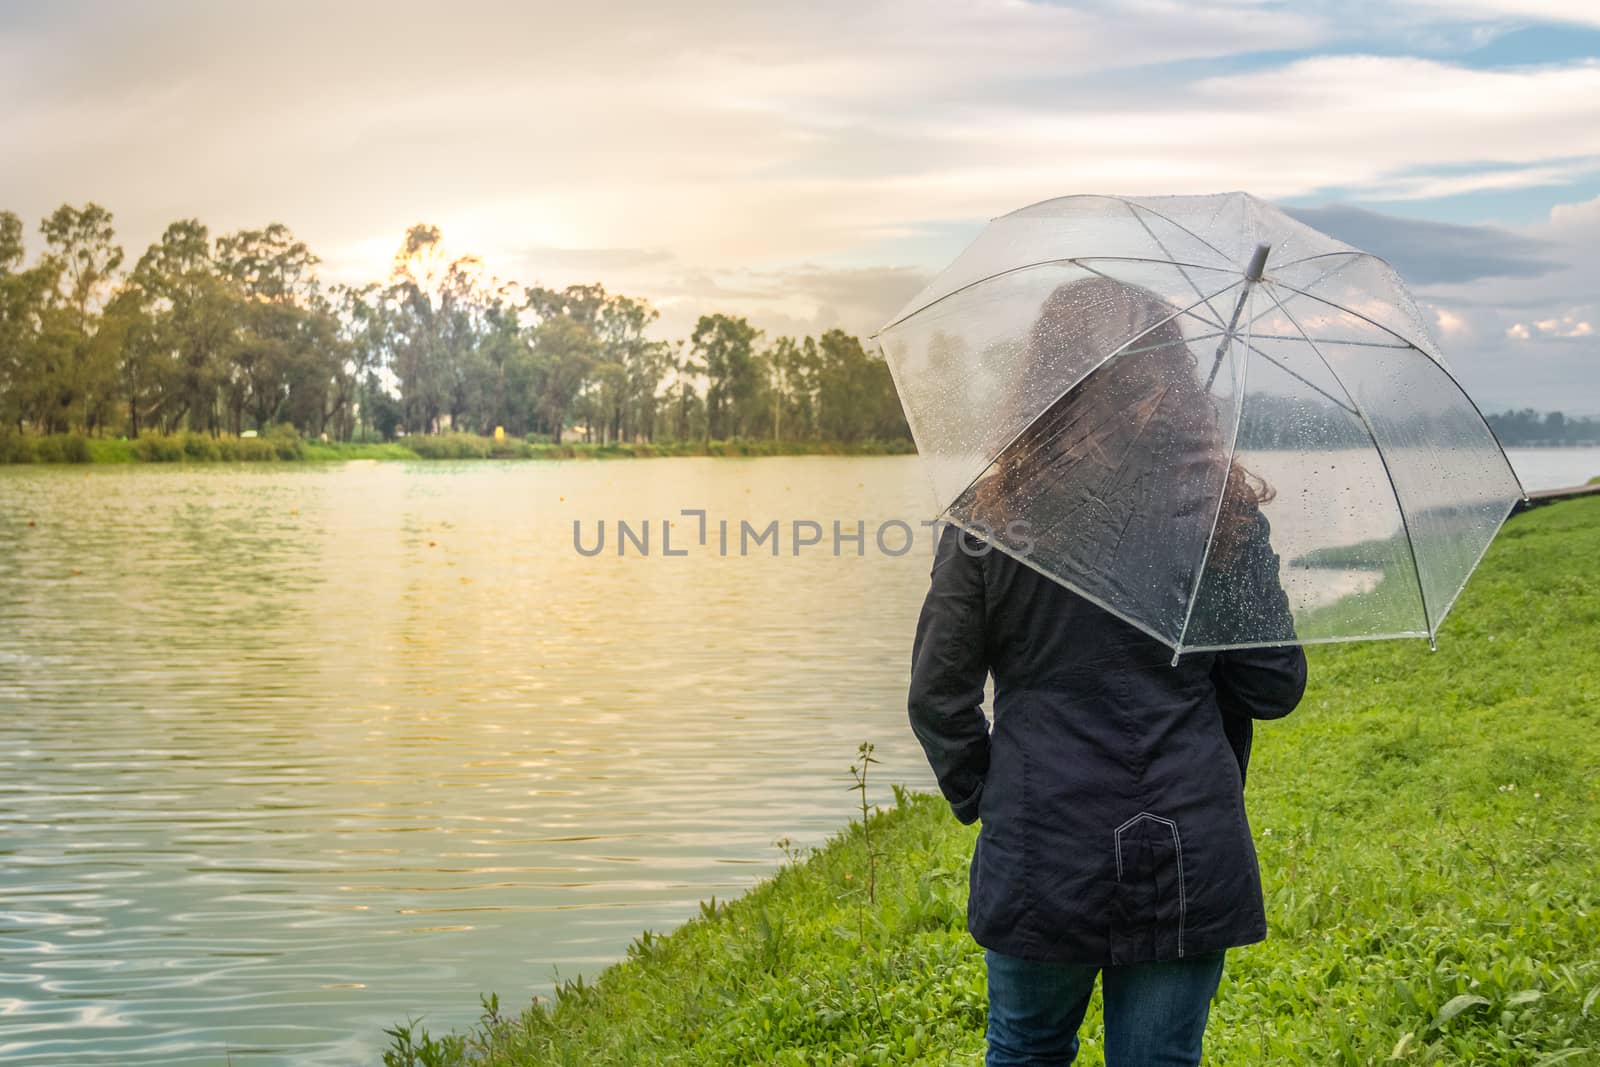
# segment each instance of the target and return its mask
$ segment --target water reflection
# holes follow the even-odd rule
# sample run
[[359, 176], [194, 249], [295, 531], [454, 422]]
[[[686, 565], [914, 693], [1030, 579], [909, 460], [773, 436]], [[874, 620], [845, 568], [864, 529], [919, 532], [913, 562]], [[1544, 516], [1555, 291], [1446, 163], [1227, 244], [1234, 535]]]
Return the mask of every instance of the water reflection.
[[665, 929], [694, 913], [697, 899], [734, 894], [774, 866], [776, 836], [816, 842], [847, 818], [850, 796], [839, 786], [859, 740], [878, 741], [887, 781], [927, 784], [902, 712], [909, 635], [927, 575], [926, 539], [905, 557], [833, 557], [826, 548], [802, 554], [581, 559], [571, 548], [571, 519], [660, 519], [697, 505], [735, 521], [919, 518], [928, 508], [913, 458], [250, 468], [25, 470], [0, 475], [0, 656], [0, 913], [0, 1057], [11, 1063], [342, 1063], [374, 1059], [381, 1028], [417, 1011], [435, 1028], [469, 1021], [480, 991], [496, 989], [508, 1005], [616, 958], [641, 928]]

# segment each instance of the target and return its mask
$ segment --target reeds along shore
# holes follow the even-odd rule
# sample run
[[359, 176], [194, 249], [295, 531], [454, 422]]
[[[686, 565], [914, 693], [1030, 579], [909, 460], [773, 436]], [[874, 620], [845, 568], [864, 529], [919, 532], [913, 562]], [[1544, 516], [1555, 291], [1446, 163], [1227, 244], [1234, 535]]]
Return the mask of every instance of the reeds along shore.
[[287, 427], [262, 436], [244, 437], [187, 432], [142, 435], [136, 439], [96, 438], [78, 434], [38, 435], [0, 432], [0, 464], [55, 463], [96, 463], [265, 462], [367, 459], [400, 460], [645, 458], [680, 456], [755, 457], [789, 455], [901, 455], [915, 452], [909, 439], [845, 441], [797, 441], [738, 438], [731, 439], [599, 444], [496, 438], [464, 433], [407, 436], [394, 441], [330, 442], [302, 438]]

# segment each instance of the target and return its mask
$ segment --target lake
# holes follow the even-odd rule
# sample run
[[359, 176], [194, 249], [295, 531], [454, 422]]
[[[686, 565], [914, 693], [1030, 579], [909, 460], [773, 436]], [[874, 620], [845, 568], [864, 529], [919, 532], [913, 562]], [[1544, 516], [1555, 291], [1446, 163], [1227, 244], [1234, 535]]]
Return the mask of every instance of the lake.
[[1600, 447], [1584, 448], [1507, 448], [1507, 455], [1527, 490], [1561, 488], [1585, 484], [1589, 479], [1600, 476]]
[[[0, 635], [0, 1038], [5, 1063], [375, 1063], [384, 1027], [418, 1012], [437, 1030], [474, 1019], [479, 991], [495, 991], [513, 1009], [563, 976], [598, 972], [644, 928], [665, 929], [696, 913], [697, 900], [738, 894], [781, 860], [775, 838], [818, 844], [850, 816], [849, 767], [862, 740], [879, 745], [872, 800], [890, 801], [888, 783], [932, 784], [904, 720], [910, 639], [932, 552], [926, 530], [902, 556], [879, 551], [876, 524], [928, 513], [914, 457], [796, 459], [0, 470]], [[599, 520], [652, 524], [652, 556], [578, 555], [572, 520], [592, 548]], [[782, 554], [738, 554], [738, 520], [782, 523]], [[832, 521], [866, 524], [864, 554], [832, 554]], [[795, 520], [824, 523], [825, 542], [792, 555]], [[671, 557], [661, 556], [660, 522], [676, 524]], [[707, 546], [698, 545], [698, 520], [681, 509], [706, 509]], [[720, 520], [734, 520], [729, 553], [718, 550]]]
[[[914, 457], [796, 459], [0, 469], [0, 795], [0, 1059], [9, 1064], [340, 1064], [377, 1061], [384, 1027], [419, 1013], [435, 1032], [473, 1020], [479, 992], [498, 991], [506, 1011], [550, 990], [554, 975], [594, 974], [644, 929], [665, 930], [695, 914], [699, 899], [736, 895], [778, 864], [777, 838], [816, 844], [850, 817], [849, 766], [860, 741], [879, 745], [872, 800], [887, 802], [889, 782], [932, 786], [903, 713], [911, 631], [926, 583], [931, 538], [914, 523], [932, 507]], [[1529, 488], [1576, 483], [1600, 471], [1600, 450], [1516, 450], [1512, 456]], [[625, 556], [617, 556], [617, 520], [629, 522]]]

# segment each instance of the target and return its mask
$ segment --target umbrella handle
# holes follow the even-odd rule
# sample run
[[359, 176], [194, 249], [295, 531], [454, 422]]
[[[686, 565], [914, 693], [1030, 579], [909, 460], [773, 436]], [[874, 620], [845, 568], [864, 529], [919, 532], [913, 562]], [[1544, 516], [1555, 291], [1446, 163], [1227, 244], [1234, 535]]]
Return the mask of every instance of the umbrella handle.
[[[1248, 265], [1244, 276], [1248, 286], [1260, 281], [1263, 275], [1266, 262], [1270, 249], [1270, 244], [1262, 243], [1257, 246]], [[1237, 311], [1234, 318], [1237, 322]]]

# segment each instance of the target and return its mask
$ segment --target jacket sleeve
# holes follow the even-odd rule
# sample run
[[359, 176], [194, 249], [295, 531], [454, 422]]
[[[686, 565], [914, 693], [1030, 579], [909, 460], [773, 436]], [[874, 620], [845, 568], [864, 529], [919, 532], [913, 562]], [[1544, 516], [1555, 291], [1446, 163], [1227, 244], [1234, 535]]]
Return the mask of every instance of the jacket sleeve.
[[1240, 561], [1248, 576], [1249, 602], [1259, 614], [1259, 632], [1270, 640], [1283, 639], [1284, 644], [1219, 652], [1211, 673], [1223, 715], [1254, 719], [1274, 719], [1284, 717], [1298, 705], [1307, 683], [1307, 663], [1302, 647], [1291, 643], [1296, 637], [1289, 601], [1280, 581], [1280, 558], [1270, 545], [1270, 526], [1265, 516], [1257, 512]]
[[968, 553], [980, 551], [983, 544], [952, 525], [943, 527], [931, 573], [931, 584], [921, 611], [914, 640], [908, 707], [911, 726], [956, 817], [964, 824], [976, 821], [990, 750], [988, 724], [981, 707], [988, 670], [984, 632], [985, 598], [981, 559]]
[[1218, 702], [1225, 716], [1237, 716], [1252, 719], [1276, 719], [1287, 715], [1299, 704], [1307, 682], [1307, 665], [1303, 650], [1296, 644], [1219, 653], [1212, 671]]

